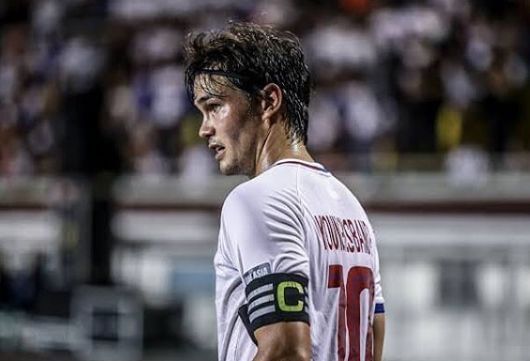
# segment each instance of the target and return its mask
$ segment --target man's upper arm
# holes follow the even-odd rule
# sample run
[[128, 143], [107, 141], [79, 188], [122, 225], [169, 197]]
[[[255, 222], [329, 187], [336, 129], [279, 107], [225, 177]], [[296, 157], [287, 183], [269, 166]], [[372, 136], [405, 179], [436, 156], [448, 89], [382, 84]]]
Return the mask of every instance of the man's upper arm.
[[[310, 350], [308, 299], [309, 265], [304, 243], [299, 206], [295, 195], [285, 192], [267, 195], [244, 192], [237, 192], [229, 197], [226, 204], [228, 220], [238, 223], [229, 225], [226, 236], [233, 246], [234, 260], [245, 285], [246, 304], [239, 313], [251, 336], [258, 345], [258, 357], [268, 352], [276, 351], [302, 353]], [[288, 343], [285, 338], [291, 338]]]

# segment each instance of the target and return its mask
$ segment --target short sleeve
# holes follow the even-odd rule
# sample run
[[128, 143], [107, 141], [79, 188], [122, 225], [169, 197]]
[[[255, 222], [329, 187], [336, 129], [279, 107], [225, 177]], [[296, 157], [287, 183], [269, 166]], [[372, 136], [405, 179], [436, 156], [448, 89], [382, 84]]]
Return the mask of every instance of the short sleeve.
[[262, 192], [244, 192], [237, 189], [226, 199], [223, 209], [222, 218], [222, 229], [223, 235], [233, 253], [232, 258], [246, 285], [256, 276], [248, 273], [263, 265], [261, 275], [266, 272], [275, 273], [292, 273], [308, 277], [309, 268], [303, 233], [301, 209], [296, 193], [287, 191], [279, 191], [269, 194]]
[[309, 323], [308, 302], [309, 264], [305, 244], [301, 210], [296, 193], [284, 190], [267, 193], [261, 190], [254, 192], [244, 192], [235, 190], [227, 199], [223, 208], [221, 233], [231, 250], [234, 265], [238, 270], [245, 286], [246, 303], [239, 312], [251, 336], [257, 328], [269, 324], [284, 321], [301, 321]]

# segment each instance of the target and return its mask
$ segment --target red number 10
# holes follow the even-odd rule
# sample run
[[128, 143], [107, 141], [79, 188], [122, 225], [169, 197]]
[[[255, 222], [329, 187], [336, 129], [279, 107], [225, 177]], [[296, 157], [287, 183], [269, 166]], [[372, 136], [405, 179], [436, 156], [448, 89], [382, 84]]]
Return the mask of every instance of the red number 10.
[[[372, 332], [370, 316], [374, 295], [374, 284], [372, 272], [369, 268], [363, 267], [353, 267], [349, 269], [345, 288], [344, 282], [342, 265], [329, 265], [328, 288], [340, 288], [338, 316], [338, 331], [337, 335], [338, 355], [338, 361], [373, 361], [372, 343]], [[369, 302], [367, 307], [363, 307], [361, 303], [361, 294], [363, 290], [368, 290], [369, 296]], [[361, 328], [361, 319], [367, 327], [366, 343], [362, 345]], [[347, 360], [345, 359], [346, 355], [346, 327], [348, 331], [349, 356]], [[361, 347], [365, 346], [365, 356], [364, 360], [361, 359]]]

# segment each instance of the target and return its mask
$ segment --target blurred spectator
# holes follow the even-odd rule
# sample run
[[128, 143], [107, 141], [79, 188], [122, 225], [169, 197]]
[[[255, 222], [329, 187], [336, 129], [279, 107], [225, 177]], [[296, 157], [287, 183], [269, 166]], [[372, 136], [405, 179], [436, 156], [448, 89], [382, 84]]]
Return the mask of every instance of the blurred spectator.
[[475, 147], [463, 146], [454, 150], [449, 153], [445, 164], [449, 181], [457, 185], [474, 185], [481, 184], [487, 181], [488, 176], [489, 165], [487, 157], [484, 151]]
[[179, 142], [183, 145], [183, 150], [180, 155], [177, 168], [183, 178], [195, 184], [202, 182], [207, 183], [211, 175], [215, 174], [216, 164], [212, 157], [212, 153], [196, 136], [199, 130], [201, 122], [200, 116], [195, 113], [183, 119], [180, 135], [181, 135]]
[[140, 174], [163, 174], [168, 172], [168, 167], [165, 160], [157, 149], [156, 144], [157, 139], [154, 133], [153, 127], [147, 123], [141, 123], [132, 129], [129, 140], [130, 142], [127, 147], [130, 152], [128, 157], [130, 164], [130, 169], [134, 172]]
[[340, 90], [340, 97], [343, 107], [346, 134], [348, 135], [347, 148], [348, 152], [360, 161], [355, 165], [357, 169], [366, 170], [370, 170], [370, 160], [369, 156], [373, 149], [377, 136], [382, 133], [385, 126], [381, 106], [375, 96], [372, 89], [365, 82], [353, 80], [346, 83]]
[[310, 104], [310, 119], [308, 133], [308, 140], [310, 148], [317, 153], [321, 153], [333, 149], [336, 144], [340, 134], [341, 126], [341, 119], [337, 99], [331, 91], [322, 88], [314, 94]]

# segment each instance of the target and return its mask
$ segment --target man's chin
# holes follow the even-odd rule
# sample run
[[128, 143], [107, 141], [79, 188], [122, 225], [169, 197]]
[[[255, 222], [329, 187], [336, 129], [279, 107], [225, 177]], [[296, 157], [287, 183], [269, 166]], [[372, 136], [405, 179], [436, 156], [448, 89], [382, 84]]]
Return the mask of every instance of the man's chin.
[[222, 159], [219, 163], [219, 169], [221, 174], [224, 175], [228, 176], [233, 175], [239, 175], [243, 173], [240, 168], [237, 165], [225, 163]]

